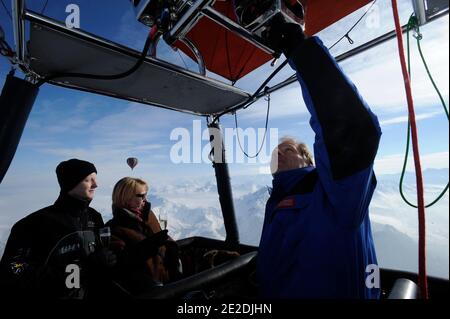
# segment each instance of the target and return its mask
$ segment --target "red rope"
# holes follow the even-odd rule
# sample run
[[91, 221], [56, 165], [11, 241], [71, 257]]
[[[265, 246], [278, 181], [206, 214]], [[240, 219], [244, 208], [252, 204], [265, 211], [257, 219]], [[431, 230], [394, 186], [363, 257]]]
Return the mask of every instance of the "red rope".
[[425, 207], [423, 182], [418, 139], [418, 132], [416, 123], [410, 78], [408, 73], [406, 60], [404, 52], [403, 37], [402, 26], [401, 28], [397, 4], [397, 0], [392, 0], [392, 5], [396, 29], [401, 65], [404, 79], [408, 105], [409, 118], [411, 125], [412, 139], [413, 149], [417, 188], [418, 206], [419, 232], [419, 284], [421, 291], [421, 297], [424, 299], [428, 299], [428, 289], [426, 265], [426, 242]]

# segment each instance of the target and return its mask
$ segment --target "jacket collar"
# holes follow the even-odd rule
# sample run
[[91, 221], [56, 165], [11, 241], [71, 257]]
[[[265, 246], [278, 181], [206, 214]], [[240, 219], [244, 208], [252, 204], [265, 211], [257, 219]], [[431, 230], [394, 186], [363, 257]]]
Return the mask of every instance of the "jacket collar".
[[313, 166], [308, 166], [310, 167], [301, 168], [280, 172], [275, 174], [272, 183], [273, 187], [271, 195], [273, 197], [279, 198], [290, 192], [303, 178], [306, 175], [314, 170], [316, 168]]
[[54, 205], [59, 209], [60, 209], [65, 212], [67, 212], [74, 215], [78, 215], [86, 211], [89, 206], [90, 202], [91, 201], [83, 201], [75, 198], [65, 193], [60, 193], [60, 194]]
[[113, 208], [113, 213], [112, 211], [113, 219], [120, 224], [127, 225], [140, 225], [144, 223], [143, 220], [138, 217], [135, 213], [128, 209], [124, 208]]
[[131, 211], [127, 209], [123, 208], [114, 208], [112, 213], [113, 217], [114, 218], [110, 221], [114, 224], [120, 225], [124, 227], [135, 229], [138, 229], [142, 231], [145, 227], [145, 223], [141, 220]]
[[136, 215], [136, 214], [132, 212], [132, 211], [125, 208], [114, 208], [112, 214], [114, 218], [123, 219], [121, 218], [136, 220], [136, 221], [140, 221], [140, 220]]

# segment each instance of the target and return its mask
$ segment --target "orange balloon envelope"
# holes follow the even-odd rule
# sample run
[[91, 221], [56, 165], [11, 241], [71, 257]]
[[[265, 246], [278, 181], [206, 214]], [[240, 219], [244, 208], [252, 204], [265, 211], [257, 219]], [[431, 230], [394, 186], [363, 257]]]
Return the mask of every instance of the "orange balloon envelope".
[[131, 157], [127, 159], [127, 163], [129, 167], [133, 170], [136, 166], [138, 163], [138, 159], [134, 157]]
[[[196, 24], [187, 34], [186, 37], [191, 40], [202, 54], [204, 59], [206, 69], [222, 76], [232, 81], [236, 81], [268, 61], [273, 57], [207, 17], [202, 17]], [[306, 28], [305, 33], [309, 35], [313, 35], [367, 4], [372, 0], [301, 0], [305, 9], [305, 22]], [[235, 22], [237, 21], [232, 0], [226, 0], [224, 1], [216, 1], [213, 8]], [[194, 54], [181, 41], [175, 41], [174, 46], [179, 48], [191, 58], [196, 61]]]

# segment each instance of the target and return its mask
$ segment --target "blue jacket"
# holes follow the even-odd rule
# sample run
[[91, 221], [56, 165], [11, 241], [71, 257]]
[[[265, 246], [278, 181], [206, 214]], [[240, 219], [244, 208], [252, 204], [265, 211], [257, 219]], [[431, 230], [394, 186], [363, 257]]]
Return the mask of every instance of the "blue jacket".
[[297, 72], [297, 76], [302, 88], [304, 100], [311, 115], [310, 124], [315, 133], [314, 151], [316, 166], [275, 173], [271, 195], [266, 206], [265, 218], [258, 256], [257, 274], [263, 298], [378, 298], [380, 291], [378, 287], [372, 288], [373, 265], [377, 264], [368, 211], [368, 207], [376, 186], [376, 181], [373, 171], [373, 163], [378, 147], [381, 132], [377, 118], [369, 109], [355, 87], [345, 75], [318, 38], [309, 38], [298, 46], [289, 59], [290, 64]]

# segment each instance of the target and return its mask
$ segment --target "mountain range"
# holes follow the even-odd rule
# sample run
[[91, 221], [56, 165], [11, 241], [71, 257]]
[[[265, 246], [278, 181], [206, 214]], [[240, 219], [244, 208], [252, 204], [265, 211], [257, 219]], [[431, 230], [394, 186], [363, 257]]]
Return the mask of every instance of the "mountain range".
[[[417, 272], [418, 256], [418, 225], [417, 210], [405, 204], [398, 193], [400, 175], [383, 175], [378, 177], [378, 185], [370, 207], [370, 215], [379, 264], [382, 267]], [[150, 198], [153, 210], [157, 216], [162, 215], [167, 216], [169, 233], [173, 238], [178, 239], [194, 236], [202, 236], [211, 238], [224, 239], [225, 231], [217, 193], [217, 189], [214, 179], [207, 180], [193, 180], [181, 181], [177, 184], [151, 188]], [[243, 176], [232, 180], [236, 218], [242, 243], [257, 246], [260, 238], [264, 216], [265, 204], [269, 196], [267, 191], [271, 181], [271, 177], [262, 175], [257, 177]], [[449, 278], [449, 197], [447, 192], [444, 197], [434, 206], [426, 210], [427, 226], [428, 275]], [[425, 170], [426, 202], [430, 202], [444, 187], [448, 181], [449, 169]], [[415, 191], [414, 175], [406, 173], [404, 192], [409, 201], [415, 201]], [[4, 231], [0, 239], [0, 254], [2, 254], [9, 231]], [[102, 212], [109, 212], [109, 201], [105, 199], [103, 206], [94, 208]], [[105, 221], [111, 218], [110, 213], [102, 213]]]

